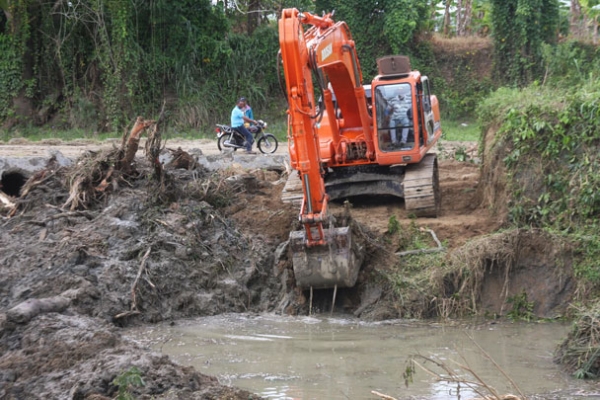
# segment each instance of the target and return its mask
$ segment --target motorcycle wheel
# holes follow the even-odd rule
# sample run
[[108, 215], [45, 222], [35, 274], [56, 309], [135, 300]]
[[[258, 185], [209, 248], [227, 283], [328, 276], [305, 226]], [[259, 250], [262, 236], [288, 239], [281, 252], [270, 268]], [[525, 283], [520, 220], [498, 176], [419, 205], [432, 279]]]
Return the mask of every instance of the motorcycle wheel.
[[257, 145], [258, 149], [264, 154], [272, 154], [277, 150], [278, 146], [278, 141], [273, 134], [265, 134], [258, 140]]
[[229, 134], [225, 134], [218, 138], [218, 140], [217, 144], [219, 151], [223, 152], [227, 149], [230, 149], [234, 151], [238, 149], [234, 147], [233, 148], [224, 146], [224, 142], [227, 140], [229, 140], [230, 136]]

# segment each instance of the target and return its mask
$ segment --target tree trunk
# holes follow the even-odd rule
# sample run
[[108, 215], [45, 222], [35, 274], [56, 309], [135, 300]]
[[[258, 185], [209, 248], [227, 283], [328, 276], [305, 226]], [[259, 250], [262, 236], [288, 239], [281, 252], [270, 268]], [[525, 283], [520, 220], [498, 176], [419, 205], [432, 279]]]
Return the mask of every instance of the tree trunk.
[[448, 37], [449, 36], [450, 28], [450, 7], [452, 0], [446, 0], [445, 5], [444, 19], [443, 28], [443, 33], [444, 37]]
[[463, 27], [463, 34], [465, 35], [471, 32], [470, 25], [471, 27], [472, 13], [472, 0], [464, 0], [464, 6]]
[[572, 35], [576, 37], [581, 37], [582, 33], [581, 24], [582, 24], [581, 15], [582, 17], [581, 6], [578, 0], [571, 0], [570, 9], [570, 30]]
[[456, 13], [457, 15], [457, 36], [466, 36], [468, 28], [470, 24], [471, 18], [472, 0], [458, 0]]
[[260, 4], [259, 0], [250, 0], [248, 5], [247, 24], [247, 31], [248, 35], [252, 35], [255, 29], [257, 28], [260, 16]]
[[462, 33], [463, 27], [463, 14], [462, 16], [463, 10], [463, 0], [457, 0], [456, 13], [456, 36], [463, 36], [463, 31]]

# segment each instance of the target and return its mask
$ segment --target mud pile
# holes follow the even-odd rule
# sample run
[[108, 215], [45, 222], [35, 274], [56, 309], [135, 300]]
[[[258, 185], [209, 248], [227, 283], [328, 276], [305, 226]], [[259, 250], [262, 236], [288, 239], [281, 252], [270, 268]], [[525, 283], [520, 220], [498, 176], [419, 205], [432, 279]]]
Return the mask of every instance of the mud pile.
[[3, 355], [0, 359], [0, 399], [107, 399], [126, 394], [130, 396], [121, 398], [156, 399], [249, 399], [258, 397], [244, 391], [220, 385], [215, 378], [199, 374], [189, 367], [182, 367], [170, 361], [168, 357], [147, 351], [136, 344], [122, 338], [117, 328], [97, 318], [75, 315], [53, 313], [39, 316], [26, 324], [12, 324], [4, 328], [0, 348]]
[[[285, 294], [277, 269], [276, 250], [283, 232], [289, 232], [289, 214], [273, 208], [271, 219], [264, 222], [281, 228], [270, 230], [270, 237], [237, 228], [247, 222], [239, 215], [239, 225], [231, 215], [268, 209], [269, 205], [248, 203], [258, 191], [277, 191], [278, 171], [239, 172], [232, 168], [226, 171], [212, 172], [196, 164], [186, 166], [193, 169], [165, 169], [161, 180], [157, 180], [155, 166], [144, 160], [137, 159], [135, 169], [117, 178], [106, 155], [88, 154], [69, 167], [58, 166], [50, 159], [47, 168], [32, 175], [22, 188], [14, 208], [1, 208], [0, 255], [0, 335], [0, 398], [88, 398], [92, 395], [114, 396], [119, 388], [112, 381], [136, 366], [145, 386], [128, 388], [133, 394], [182, 398], [249, 398], [250, 394], [219, 386], [215, 380], [174, 364], [122, 339], [116, 327], [227, 312], [260, 312], [274, 309]], [[94, 164], [87, 175], [81, 173], [87, 163]]]

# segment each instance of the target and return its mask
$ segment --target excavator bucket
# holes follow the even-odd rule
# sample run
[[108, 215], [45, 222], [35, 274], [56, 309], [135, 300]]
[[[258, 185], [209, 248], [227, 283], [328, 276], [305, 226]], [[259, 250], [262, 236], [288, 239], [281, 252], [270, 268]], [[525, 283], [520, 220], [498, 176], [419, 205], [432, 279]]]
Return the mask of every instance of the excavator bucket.
[[350, 227], [325, 229], [325, 234], [327, 241], [327, 245], [306, 247], [306, 231], [291, 231], [290, 236], [290, 242], [295, 280], [298, 287], [305, 288], [323, 289], [336, 287], [353, 287], [356, 282], [362, 261], [361, 252], [353, 241]]

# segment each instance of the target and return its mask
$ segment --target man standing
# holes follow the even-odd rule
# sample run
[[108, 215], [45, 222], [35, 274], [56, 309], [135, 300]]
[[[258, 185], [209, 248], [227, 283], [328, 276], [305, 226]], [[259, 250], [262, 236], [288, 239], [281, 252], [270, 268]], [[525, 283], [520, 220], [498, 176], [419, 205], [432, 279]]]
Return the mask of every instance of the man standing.
[[401, 128], [402, 135], [401, 136], [401, 146], [406, 145], [410, 122], [408, 118], [409, 102], [405, 101], [405, 96], [400, 94], [388, 100], [388, 111], [390, 115], [390, 120], [391, 136], [392, 142], [397, 142], [397, 128]]
[[244, 121], [245, 122], [256, 124], [256, 121], [246, 116], [244, 111], [246, 106], [246, 100], [243, 96], [238, 101], [236, 105], [233, 109], [231, 115], [231, 124], [232, 128], [241, 133], [245, 137], [246, 141], [246, 153], [249, 154], [257, 154], [252, 151], [252, 145], [254, 141], [252, 135], [244, 125]]

